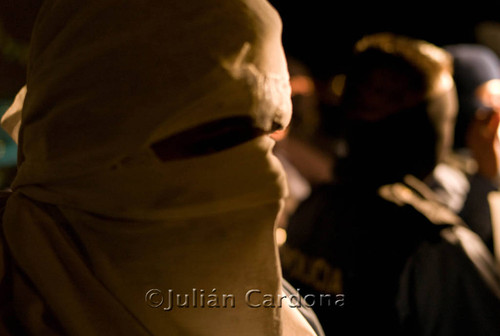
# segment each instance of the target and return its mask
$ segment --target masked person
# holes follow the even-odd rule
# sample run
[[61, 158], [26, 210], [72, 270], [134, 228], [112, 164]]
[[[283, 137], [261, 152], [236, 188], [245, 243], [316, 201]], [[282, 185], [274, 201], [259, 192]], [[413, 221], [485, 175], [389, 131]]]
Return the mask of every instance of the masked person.
[[500, 313], [500, 276], [492, 255], [479, 237], [452, 211], [437, 201], [437, 197], [423, 181], [451, 150], [457, 98], [453, 80], [451, 57], [445, 50], [427, 42], [388, 33], [368, 35], [356, 43], [353, 56], [347, 72], [341, 105], [345, 117], [344, 136], [349, 150], [346, 157], [338, 161], [334, 183], [316, 188], [291, 217], [288, 228], [288, 239], [282, 250], [284, 273], [294, 286], [300, 287], [302, 295], [343, 295], [342, 305], [319, 305], [313, 306], [328, 336], [342, 333], [358, 335], [380, 332], [385, 335], [499, 335], [500, 327], [497, 317]]
[[288, 124], [290, 117], [290, 92], [287, 68], [281, 43], [281, 22], [277, 13], [266, 0], [164, 2], [155, 0], [121, 2], [116, 0], [64, 1], [46, 0], [42, 6], [33, 31], [25, 98], [13, 108], [13, 116], [23, 115], [21, 124], [12, 119], [13, 130], [20, 124], [18, 172], [4, 210], [2, 225], [2, 327], [5, 334], [53, 335], [316, 335], [299, 309], [295, 309], [283, 289], [273, 226], [285, 195], [283, 169], [271, 152], [274, 142], [267, 134]]

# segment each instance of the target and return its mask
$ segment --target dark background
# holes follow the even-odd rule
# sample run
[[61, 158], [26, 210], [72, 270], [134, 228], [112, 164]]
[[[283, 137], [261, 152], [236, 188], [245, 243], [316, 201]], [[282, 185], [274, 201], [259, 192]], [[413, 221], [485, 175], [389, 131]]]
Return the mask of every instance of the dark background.
[[26, 66], [25, 61], [19, 60], [17, 56], [12, 56], [13, 53], [7, 50], [8, 44], [14, 42], [17, 47], [26, 47], [29, 41], [34, 20], [39, 7], [41, 4], [41, 0], [0, 0], [0, 99], [12, 99], [18, 91], [25, 83], [25, 70]]
[[403, 1], [391, 3], [375, 2], [364, 4], [348, 0], [343, 2], [323, 0], [298, 1], [284, 0], [270, 0], [283, 18], [283, 42], [286, 52], [308, 65], [318, 79], [324, 79], [342, 71], [347, 56], [354, 42], [365, 34], [384, 31], [389, 31], [426, 40], [440, 46], [448, 44], [476, 42], [475, 29], [478, 22], [487, 21], [500, 21], [500, 11], [495, 1], [466, 1], [450, 3], [435, 2], [411, 2]]
[[[360, 3], [353, 1], [310, 0], [306, 1], [282, 0], [270, 0], [271, 4], [277, 9], [283, 20], [283, 42], [286, 53], [304, 62], [313, 72], [314, 76], [320, 80], [329, 78], [342, 70], [353, 43], [364, 34], [382, 31], [390, 31], [427, 40], [438, 45], [475, 42], [475, 27], [478, 22], [487, 20], [500, 22], [500, 11], [495, 1], [467, 1], [448, 3], [438, 2], [410, 2], [404, 1], [389, 3], [380, 2]], [[35, 17], [42, 0], [0, 0], [0, 26], [13, 38], [18, 42], [28, 42]], [[0, 53], [0, 98], [11, 98], [23, 84], [25, 80], [25, 70], [23, 65], [7, 59]], [[4, 42], [0, 35], [0, 44]]]

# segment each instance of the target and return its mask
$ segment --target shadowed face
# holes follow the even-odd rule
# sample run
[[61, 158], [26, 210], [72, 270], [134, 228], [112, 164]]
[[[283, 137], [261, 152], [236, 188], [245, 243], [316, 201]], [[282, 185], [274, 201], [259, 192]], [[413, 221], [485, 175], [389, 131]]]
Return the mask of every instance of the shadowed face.
[[500, 79], [492, 79], [479, 86], [476, 90], [475, 94], [478, 97], [482, 104], [495, 110], [500, 112]]
[[353, 165], [351, 169], [353, 174], [362, 174], [376, 183], [393, 183], [408, 173], [422, 179], [426, 177], [434, 168], [450, 151], [452, 147], [457, 104], [456, 91], [451, 81], [447, 81], [436, 94], [413, 106], [400, 109], [387, 115], [380, 114], [375, 120], [370, 118], [362, 119], [360, 114], [350, 120], [347, 139], [350, 147], [350, 160]]

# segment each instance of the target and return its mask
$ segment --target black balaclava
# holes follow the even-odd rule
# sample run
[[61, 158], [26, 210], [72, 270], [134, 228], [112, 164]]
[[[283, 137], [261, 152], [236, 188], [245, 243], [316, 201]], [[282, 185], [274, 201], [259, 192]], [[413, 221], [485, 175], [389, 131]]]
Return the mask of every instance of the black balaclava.
[[[410, 174], [422, 179], [428, 175], [451, 147], [454, 117], [456, 112], [456, 93], [450, 73], [438, 67], [434, 68], [434, 78], [428, 75], [428, 69], [423, 70], [425, 65], [411, 62], [399, 55], [375, 49], [369, 49], [355, 56], [347, 75], [342, 104], [345, 120], [345, 138], [349, 149], [347, 157], [338, 164], [337, 177], [339, 182], [356, 183], [369, 187], [376, 187], [401, 180], [405, 175]], [[422, 58], [430, 58], [424, 54]]]
[[340, 163], [339, 174], [341, 180], [361, 183], [367, 186], [377, 187], [381, 185], [398, 181], [408, 174], [424, 179], [435, 167], [449, 149], [451, 145], [451, 136], [450, 127], [452, 123], [456, 97], [454, 90], [449, 90], [435, 97], [429, 98], [415, 106], [403, 109], [383, 119], [376, 121], [353, 119], [348, 120], [346, 124], [346, 139], [349, 149], [349, 155]]

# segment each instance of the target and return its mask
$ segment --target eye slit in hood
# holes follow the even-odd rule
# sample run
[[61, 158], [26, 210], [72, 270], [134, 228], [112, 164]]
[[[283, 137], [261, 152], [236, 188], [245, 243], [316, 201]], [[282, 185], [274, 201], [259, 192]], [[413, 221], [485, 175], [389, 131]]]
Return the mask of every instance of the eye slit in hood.
[[156, 142], [150, 146], [158, 158], [162, 161], [168, 161], [177, 160], [212, 154], [241, 144], [262, 135], [266, 134], [267, 132], [255, 126], [255, 121], [250, 116], [235, 116], [202, 124]]

